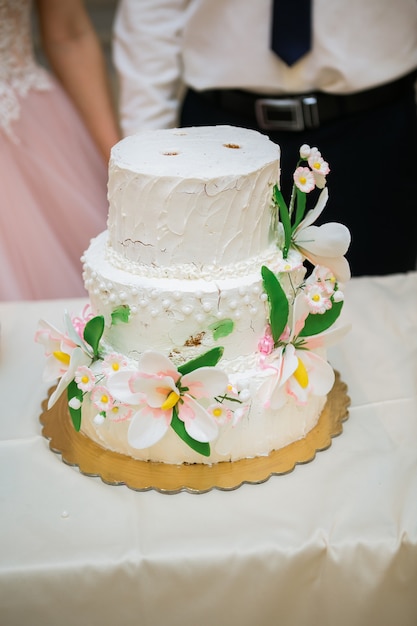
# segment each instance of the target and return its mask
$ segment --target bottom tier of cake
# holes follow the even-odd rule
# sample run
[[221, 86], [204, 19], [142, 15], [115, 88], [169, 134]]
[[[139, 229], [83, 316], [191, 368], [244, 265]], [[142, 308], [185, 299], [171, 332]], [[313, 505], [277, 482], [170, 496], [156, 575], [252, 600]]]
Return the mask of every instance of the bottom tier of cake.
[[[163, 462], [168, 464], [197, 463], [211, 464], [223, 461], [233, 461], [267, 455], [272, 451], [280, 449], [295, 441], [302, 439], [316, 425], [326, 401], [326, 396], [310, 396], [306, 404], [297, 404], [294, 398], [288, 397], [286, 404], [278, 410], [265, 408], [259, 398], [258, 391], [264, 380], [263, 371], [248, 368], [245, 372], [228, 372], [229, 381], [245, 400], [236, 407], [229, 403], [230, 413], [219, 424], [218, 436], [210, 444], [210, 456], [205, 456], [190, 448], [177, 434], [172, 428], [168, 428], [163, 438], [149, 448], [137, 449], [129, 445], [128, 438], [129, 420], [118, 421], [110, 419], [97, 420], [97, 408], [86, 399], [83, 403], [82, 411], [81, 430], [84, 434], [103, 448], [126, 455], [138, 460]], [[218, 368], [224, 369], [232, 365], [221, 361]]]

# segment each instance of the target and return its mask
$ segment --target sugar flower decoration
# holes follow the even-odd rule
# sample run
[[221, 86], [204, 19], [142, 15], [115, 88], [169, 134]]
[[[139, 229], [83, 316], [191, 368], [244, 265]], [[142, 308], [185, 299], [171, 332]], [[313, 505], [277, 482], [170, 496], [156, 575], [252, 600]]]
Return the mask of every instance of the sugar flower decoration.
[[91, 391], [94, 387], [96, 381], [95, 376], [93, 372], [89, 367], [85, 366], [81, 366], [76, 369], [75, 375], [75, 381], [77, 385], [83, 392], [87, 392]]
[[167, 357], [154, 351], [148, 351], [141, 356], [138, 363], [138, 372], [132, 374], [128, 369], [115, 374], [108, 379], [108, 387], [113, 395], [127, 404], [135, 404], [139, 407], [132, 418], [128, 432], [128, 441], [131, 446], [139, 449], [151, 446], [161, 439], [169, 428], [174, 417], [178, 418], [184, 425], [186, 431], [190, 437], [199, 442], [209, 442], [217, 436], [218, 426], [213, 416], [203, 405], [202, 400], [213, 398], [225, 392], [228, 383], [227, 374], [213, 367], [201, 367], [183, 375], [178, 371]]
[[350, 232], [344, 225], [337, 223], [327, 223], [320, 226], [314, 226], [313, 224], [320, 215], [324, 209], [328, 198], [328, 191], [326, 187], [320, 194], [316, 207], [308, 212], [305, 217], [295, 229], [292, 235], [292, 245], [297, 249], [314, 265], [321, 265], [331, 270], [339, 281], [345, 282], [350, 279], [350, 270], [348, 262], [344, 256], [349, 248], [350, 242]]
[[107, 418], [114, 422], [120, 422], [130, 420], [133, 414], [132, 408], [128, 405], [118, 403], [114, 403], [112, 407], [106, 414]]
[[309, 168], [303, 167], [298, 167], [295, 171], [293, 176], [295, 185], [303, 192], [308, 193], [314, 189], [315, 185], [315, 180], [313, 172]]
[[[114, 422], [129, 421], [128, 442], [131, 446], [139, 449], [149, 447], [161, 439], [170, 427], [188, 445], [202, 455], [209, 456], [210, 452], [209, 442], [217, 437], [219, 425], [225, 422], [236, 423], [244, 413], [243, 401], [248, 402], [250, 394], [246, 389], [239, 390], [229, 383], [227, 375], [216, 366], [223, 353], [223, 347], [215, 347], [178, 367], [165, 355], [152, 351], [144, 352], [137, 361], [117, 352], [107, 352], [101, 341], [105, 325], [104, 316], [92, 316], [85, 309], [79, 318], [65, 315], [66, 332], [62, 333], [45, 321], [40, 322], [35, 339], [44, 346], [47, 357], [44, 378], [49, 381], [58, 379], [58, 384], [49, 401], [50, 408], [66, 388], [69, 410], [75, 430], [80, 430], [83, 403], [86, 399], [97, 412], [93, 419], [94, 423], [98, 428], [108, 419]], [[129, 322], [130, 308], [123, 305], [112, 311], [110, 325]], [[223, 337], [232, 332], [233, 324], [228, 319], [219, 321], [212, 330], [215, 338]]]
[[[311, 311], [306, 293], [302, 289], [295, 296], [293, 301], [289, 301], [274, 273], [264, 266], [262, 270], [263, 281], [269, 304], [269, 322], [263, 339], [259, 344], [259, 365], [265, 372], [265, 379], [258, 391], [261, 401], [266, 408], [279, 409], [286, 401], [288, 396], [293, 397], [298, 404], [304, 404], [310, 395], [322, 396], [327, 394], [334, 384], [334, 370], [320, 354], [320, 350], [348, 332], [349, 326], [335, 327], [334, 323], [340, 314], [343, 302], [335, 302], [333, 296], [326, 293], [320, 282], [311, 282], [306, 289], [310, 288], [314, 296], [316, 285], [321, 290], [320, 297], [325, 304], [320, 311]], [[320, 270], [317, 275], [326, 277], [330, 275]], [[334, 293], [338, 290], [337, 281], [334, 285]]]
[[310, 155], [312, 149], [311, 149], [309, 145], [305, 144], [303, 144], [300, 148], [300, 152], [299, 150], [301, 160], [307, 160]]
[[[288, 207], [278, 186], [274, 186], [273, 200], [279, 212], [281, 232], [278, 232], [278, 245], [282, 248], [283, 262], [290, 257], [291, 250], [298, 251], [304, 259], [308, 259], [313, 265], [321, 265], [328, 268], [339, 280], [344, 282], [350, 279], [350, 268], [345, 256], [350, 244], [350, 232], [344, 225], [337, 223], [329, 223], [318, 226], [313, 225], [324, 209], [328, 198], [328, 192], [326, 186], [326, 177], [330, 171], [329, 165], [323, 158], [318, 149], [304, 144], [300, 149], [300, 158], [293, 176], [294, 182], [289, 205]], [[306, 212], [306, 202], [307, 196], [316, 186], [322, 190], [315, 208]]]
[[207, 412], [212, 416], [215, 422], [222, 425], [228, 422], [232, 419], [232, 412], [224, 404], [220, 403], [216, 403], [211, 405], [207, 408]]
[[52, 407], [74, 378], [77, 370], [83, 366], [89, 366], [92, 361], [92, 355], [81, 347], [82, 342], [80, 337], [74, 331], [75, 341], [66, 333], [61, 332], [45, 320], [41, 320], [38, 325], [38, 329], [35, 335], [35, 341], [43, 345], [46, 357], [46, 362], [43, 374], [43, 380], [47, 382], [55, 381], [58, 377], [59, 382], [56, 388], [49, 398], [48, 404], [48, 408]]
[[323, 189], [326, 183], [326, 177], [330, 170], [328, 163], [323, 159], [320, 153], [317, 148], [312, 148], [309, 155], [307, 160], [313, 174], [315, 181], [316, 187]]
[[341, 337], [348, 331], [349, 327], [344, 327], [329, 329], [313, 336], [302, 335], [303, 328], [309, 312], [304, 296], [300, 293], [295, 299], [290, 326], [284, 332], [278, 340], [275, 348], [267, 358], [262, 360], [262, 366], [266, 372], [266, 378], [259, 390], [260, 399], [265, 407], [275, 410], [281, 408], [286, 402], [289, 396], [293, 398], [297, 404], [305, 404], [310, 395], [323, 396], [330, 391], [334, 383], [334, 371], [330, 364], [316, 352], [321, 348], [326, 347]]
[[103, 371], [109, 374], [116, 372], [123, 368], [127, 366], [127, 361], [124, 355], [117, 353], [112, 353], [105, 356], [103, 360]]
[[332, 307], [332, 304], [329, 295], [321, 285], [317, 283], [307, 285], [305, 291], [305, 295], [309, 309], [311, 313], [317, 313], [321, 314]]

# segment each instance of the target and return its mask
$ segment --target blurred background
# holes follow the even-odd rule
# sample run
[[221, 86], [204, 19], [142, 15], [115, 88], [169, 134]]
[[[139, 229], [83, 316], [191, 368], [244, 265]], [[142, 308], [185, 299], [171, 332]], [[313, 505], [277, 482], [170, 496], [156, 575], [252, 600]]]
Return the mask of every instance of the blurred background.
[[[111, 48], [112, 26], [118, 0], [85, 0], [85, 4], [100, 39], [107, 63], [112, 86], [116, 97], [117, 91], [117, 81], [111, 57]], [[35, 54], [42, 64], [47, 64], [41, 51], [39, 43], [40, 41], [36, 17], [34, 15], [33, 21], [35, 48]]]

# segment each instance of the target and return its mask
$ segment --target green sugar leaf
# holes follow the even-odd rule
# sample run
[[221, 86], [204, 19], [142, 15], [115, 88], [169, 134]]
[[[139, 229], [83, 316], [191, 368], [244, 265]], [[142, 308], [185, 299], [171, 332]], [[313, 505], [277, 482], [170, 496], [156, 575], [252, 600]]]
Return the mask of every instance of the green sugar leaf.
[[210, 455], [210, 447], [209, 443], [205, 443], [197, 441], [189, 435], [185, 429], [185, 426], [182, 420], [179, 419], [176, 406], [173, 411], [173, 414], [171, 422], [171, 426], [178, 436], [190, 447], [195, 451], [200, 454], [207, 457]]
[[225, 319], [214, 323], [209, 326], [209, 329], [212, 331], [214, 340], [217, 340], [228, 335], [233, 331], [234, 325], [233, 320], [229, 319]]
[[343, 304], [343, 300], [339, 302], [333, 302], [332, 308], [326, 311], [322, 314], [309, 314], [306, 319], [305, 324], [299, 335], [301, 337], [312, 336], [320, 333], [326, 330], [332, 326], [340, 315]]
[[290, 217], [288, 208], [286, 204], [283, 195], [276, 184], [273, 191], [273, 198], [274, 202], [278, 208], [279, 212], [279, 217], [282, 223], [284, 230], [285, 239], [283, 253], [284, 258], [287, 258], [288, 251], [290, 247], [292, 231]]
[[204, 367], [214, 367], [222, 357], [224, 349], [220, 346], [214, 348], [190, 361], [189, 361], [178, 367], [178, 370], [181, 375], [184, 375], [199, 368]]
[[98, 351], [99, 345], [104, 329], [104, 316], [96, 316], [87, 322], [84, 331], [84, 340], [90, 345], [94, 352], [94, 356], [98, 357]]
[[291, 231], [294, 231], [303, 219], [305, 213], [306, 201], [306, 193], [301, 191], [300, 189], [296, 188], [296, 215], [294, 224]]
[[130, 307], [127, 305], [120, 305], [120, 306], [113, 310], [112, 314], [111, 315], [112, 325], [114, 325], [120, 322], [125, 323], [129, 322], [130, 312]]
[[275, 274], [264, 265], [261, 270], [265, 291], [268, 297], [270, 308], [270, 317], [269, 319], [273, 338], [275, 343], [277, 343], [288, 322], [289, 308], [288, 300]]
[[[83, 392], [78, 387], [75, 381], [76, 380], [72, 380], [67, 388], [67, 394], [68, 402], [74, 398], [77, 398], [81, 403], [83, 398]], [[72, 422], [74, 427], [77, 432], [80, 430], [81, 424], [81, 408], [75, 409], [69, 406], [69, 411]]]

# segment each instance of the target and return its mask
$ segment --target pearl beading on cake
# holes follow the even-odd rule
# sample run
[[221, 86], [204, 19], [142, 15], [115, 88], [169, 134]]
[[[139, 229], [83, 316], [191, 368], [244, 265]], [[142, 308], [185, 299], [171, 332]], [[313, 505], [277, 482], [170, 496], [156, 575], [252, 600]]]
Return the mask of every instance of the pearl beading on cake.
[[182, 264], [171, 266], [154, 266], [137, 263], [125, 258], [112, 248], [111, 244], [107, 241], [106, 252], [106, 259], [112, 266], [136, 276], [142, 276], [152, 278], [162, 278], [186, 280], [201, 279], [208, 280], [234, 278], [247, 276], [252, 273], [259, 272], [259, 267], [264, 265], [276, 267], [278, 262], [282, 260], [282, 253], [275, 244], [271, 245], [264, 253], [256, 257], [228, 265], [220, 266], [210, 265], [200, 266], [196, 264]]
[[[187, 292], [174, 291], [167, 297], [166, 291], [155, 289], [149, 292], [147, 288], [141, 289], [126, 284], [121, 286], [113, 282], [105, 280], [84, 262], [84, 283], [90, 294], [98, 296], [103, 303], [116, 306], [125, 304], [129, 304], [132, 316], [145, 311], [154, 319], [162, 314], [170, 316], [175, 316], [177, 320], [182, 320], [193, 315], [198, 322], [202, 323], [207, 319], [212, 319], [213, 315], [218, 318], [230, 317], [234, 319], [240, 319], [244, 308], [249, 308], [250, 315], [256, 315], [259, 305], [263, 305], [267, 298], [266, 294], [264, 293], [261, 280], [249, 287], [240, 287], [230, 295], [225, 295], [218, 286], [216, 290], [216, 299], [213, 298], [213, 294], [205, 294], [201, 291]], [[221, 302], [221, 310], [217, 305]]]

